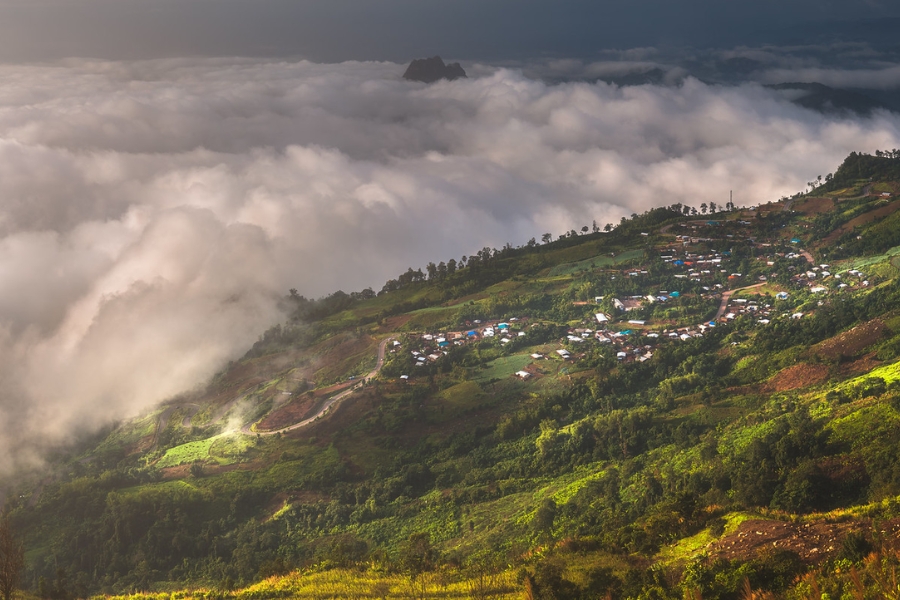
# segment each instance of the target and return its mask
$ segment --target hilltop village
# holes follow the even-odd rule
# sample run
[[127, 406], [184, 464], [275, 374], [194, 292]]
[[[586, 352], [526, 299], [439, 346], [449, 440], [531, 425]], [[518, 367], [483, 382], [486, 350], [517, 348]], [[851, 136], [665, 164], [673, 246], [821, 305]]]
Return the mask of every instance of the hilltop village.
[[[866, 288], [872, 284], [863, 271], [851, 268], [835, 273], [829, 264], [816, 264], [799, 237], [765, 237], [755, 234], [751, 220], [757, 208], [720, 214], [717, 219], [684, 222], [652, 232], [640, 232], [641, 237], [654, 242], [633, 265], [623, 269], [604, 269], [598, 276], [611, 288], [617, 288], [616, 281], [628, 280], [628, 288], [642, 290], [640, 294], [607, 293], [586, 301], [572, 301], [572, 305], [594, 313], [567, 329], [556, 344], [542, 344], [540, 351], [529, 353], [533, 363], [514, 373], [515, 378], [526, 379], [542, 373], [541, 360], [574, 361], [585, 356], [585, 344], [597, 344], [607, 349], [619, 362], [648, 361], [660, 345], [698, 338], [720, 324], [741, 320], [757, 326], [767, 326], [780, 319], [800, 319], [822, 304], [822, 296]], [[450, 348], [485, 342], [505, 346], [516, 340], [518, 346], [529, 343], [528, 329], [549, 323], [522, 313], [499, 319], [474, 319], [461, 322], [457, 330], [437, 330], [404, 336], [406, 342], [394, 341], [390, 351], [392, 355], [408, 348], [414, 369], [400, 376], [404, 382], [416, 377], [416, 371], [445, 357]], [[708, 317], [696, 322], [671, 317], [670, 307], [691, 302], [707, 307]], [[784, 210], [784, 204], [772, 203], [757, 210], [776, 213]], [[742, 249], [743, 260], [735, 259], [735, 247]], [[662, 284], [674, 289], [659, 289]]]

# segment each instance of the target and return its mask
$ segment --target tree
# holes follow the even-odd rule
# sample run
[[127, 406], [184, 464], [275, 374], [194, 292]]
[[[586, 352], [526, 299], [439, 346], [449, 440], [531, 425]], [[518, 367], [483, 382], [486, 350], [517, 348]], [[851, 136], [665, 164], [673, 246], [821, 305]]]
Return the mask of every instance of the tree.
[[549, 243], [552, 239], [552, 234], [548, 233], [544, 233], [541, 237], [542, 242], [545, 244]]
[[5, 600], [10, 600], [14, 591], [17, 589], [25, 563], [23, 545], [13, 533], [9, 521], [8, 516], [4, 515], [0, 520], [0, 592]]
[[413, 533], [408, 539], [401, 550], [400, 563], [403, 570], [409, 579], [411, 590], [415, 598], [427, 598], [427, 574], [435, 568], [438, 556], [431, 543], [430, 536], [427, 532]]
[[582, 235], [583, 234], [587, 234], [588, 230], [589, 232], [589, 227], [586, 225], [581, 228]]
[[503, 570], [503, 564], [494, 551], [487, 550], [476, 553], [465, 562], [466, 587], [470, 597], [474, 600], [484, 600], [498, 593], [500, 587], [500, 574]]
[[543, 501], [533, 517], [532, 524], [536, 532], [540, 534], [545, 534], [549, 536], [557, 515], [557, 505], [553, 500], [548, 498]]

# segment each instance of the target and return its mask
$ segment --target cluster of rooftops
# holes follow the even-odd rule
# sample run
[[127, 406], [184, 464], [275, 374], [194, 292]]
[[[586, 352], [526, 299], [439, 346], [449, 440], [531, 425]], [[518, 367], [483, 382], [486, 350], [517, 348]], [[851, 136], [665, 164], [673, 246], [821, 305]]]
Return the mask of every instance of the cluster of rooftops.
[[[478, 340], [496, 338], [502, 344], [509, 343], [513, 338], [526, 336], [526, 332], [520, 328], [519, 318], [513, 317], [508, 321], [490, 322], [482, 323], [481, 319], [467, 323], [470, 327], [456, 331], [437, 333], [425, 333], [418, 336], [419, 344], [418, 349], [410, 351], [415, 360], [416, 366], [422, 366], [436, 361], [446, 354], [451, 346], [461, 346]], [[394, 341], [391, 351], [396, 352], [401, 346], [400, 342]]]
[[[594, 315], [596, 329], [585, 327], [571, 328], [560, 342], [561, 347], [550, 353], [565, 361], [579, 358], [578, 347], [586, 343], [607, 344], [615, 348], [618, 361], [649, 361], [658, 345], [667, 341], [684, 341], [699, 337], [717, 324], [715, 320], [695, 325], [651, 330], [644, 319], [617, 319], [598, 311]], [[504, 321], [470, 321], [459, 331], [421, 334], [419, 349], [411, 351], [418, 367], [438, 360], [447, 353], [450, 347], [488, 339], [496, 339], [503, 345], [518, 337], [525, 336], [524, 319], [514, 317]], [[660, 251], [660, 260], [676, 268], [675, 278], [695, 281], [715, 277], [721, 281], [738, 282], [744, 277], [742, 273], [732, 273], [723, 266], [731, 257], [732, 252], [711, 250], [691, 252], [688, 246], [700, 243], [721, 242], [726, 240], [701, 237], [695, 235], [675, 235], [676, 241]], [[869, 282], [861, 271], [852, 269], [841, 274], [833, 274], [828, 264], [803, 266], [789, 265], [795, 286], [806, 286], [812, 294], [821, 294], [850, 287], [855, 289], [868, 286]], [[738, 298], [730, 299], [717, 316], [720, 322], [729, 322], [746, 314], [763, 326], [780, 317], [802, 318], [804, 313], [785, 311], [776, 301], [790, 298], [789, 292], [777, 292], [774, 303], [764, 299]], [[658, 292], [611, 299], [614, 311], [625, 313], [651, 304], [668, 302], [681, 296], [679, 291], [658, 290]], [[807, 253], [799, 250], [795, 252], [782, 252], [756, 257], [772, 267], [778, 258], [812, 260]], [[722, 283], [710, 283], [700, 288], [704, 297], [718, 298], [724, 289]], [[631, 268], [622, 272], [627, 278], [649, 274], [647, 270]], [[521, 370], [515, 375], [525, 380], [532, 376], [532, 371]], [[628, 328], [616, 331], [609, 329], [614, 320]], [[536, 361], [551, 358], [535, 351], [530, 357]], [[761, 243], [757, 247], [772, 247], [771, 243]], [[757, 278], [762, 282], [769, 280], [764, 274]], [[599, 304], [605, 297], [597, 296], [594, 303]], [[799, 245], [800, 239], [792, 239], [790, 244]], [[716, 226], [719, 222], [709, 221], [705, 225]], [[750, 225], [741, 220], [738, 225]]]

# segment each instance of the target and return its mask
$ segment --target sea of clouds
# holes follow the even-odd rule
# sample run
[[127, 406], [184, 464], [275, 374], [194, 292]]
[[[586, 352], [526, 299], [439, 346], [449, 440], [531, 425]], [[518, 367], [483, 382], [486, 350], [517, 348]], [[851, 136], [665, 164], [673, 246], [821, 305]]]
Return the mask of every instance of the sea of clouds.
[[[718, 87], [687, 77], [672, 85], [618, 87], [604, 83], [547, 84], [512, 70], [470, 65], [470, 79], [426, 85], [402, 80], [403, 65], [367, 62], [324, 64], [236, 59], [187, 59], [132, 62], [67, 61], [41, 65], [0, 65], [0, 454], [6, 469], [38, 462], [44, 449], [69, 439], [71, 433], [135, 414], [164, 399], [202, 383], [229, 360], [241, 356], [263, 330], [283, 318], [277, 302], [291, 287], [310, 297], [375, 287], [405, 270], [493, 247], [607, 222], [660, 205], [726, 202], [732, 189], [736, 204], [753, 205], [799, 191], [812, 179], [835, 169], [849, 152], [900, 147], [900, 115], [879, 111], [869, 117], [824, 115], [794, 106], [783, 96], [756, 83]], [[817, 77], [872, 80], [877, 75], [822, 72]]]

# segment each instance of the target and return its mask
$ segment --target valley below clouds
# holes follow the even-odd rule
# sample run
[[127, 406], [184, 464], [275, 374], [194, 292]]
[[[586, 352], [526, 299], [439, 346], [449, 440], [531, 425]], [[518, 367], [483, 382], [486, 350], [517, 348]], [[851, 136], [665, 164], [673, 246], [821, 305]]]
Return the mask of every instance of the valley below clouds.
[[[404, 65], [380, 62], [316, 63], [214, 58], [118, 62], [76, 60], [30, 65], [0, 65], [0, 449], [5, 470], [37, 464], [44, 452], [79, 433], [138, 413], [171, 396], [200, 385], [232, 359], [239, 358], [267, 327], [285, 318], [278, 306], [290, 287], [309, 297], [380, 286], [406, 269], [474, 253], [485, 246], [520, 245], [547, 232], [555, 235], [667, 204], [727, 203], [731, 189], [737, 205], [754, 205], [802, 190], [808, 181], [835, 169], [849, 152], [900, 147], [900, 115], [878, 110], [866, 117], [808, 111], [760, 84], [712, 85], [687, 76], [676, 85], [617, 86], [601, 82], [550, 84], [524, 76], [520, 70], [466, 64], [470, 79], [426, 85], [402, 80]], [[830, 81], [873, 77], [828, 71]]]

